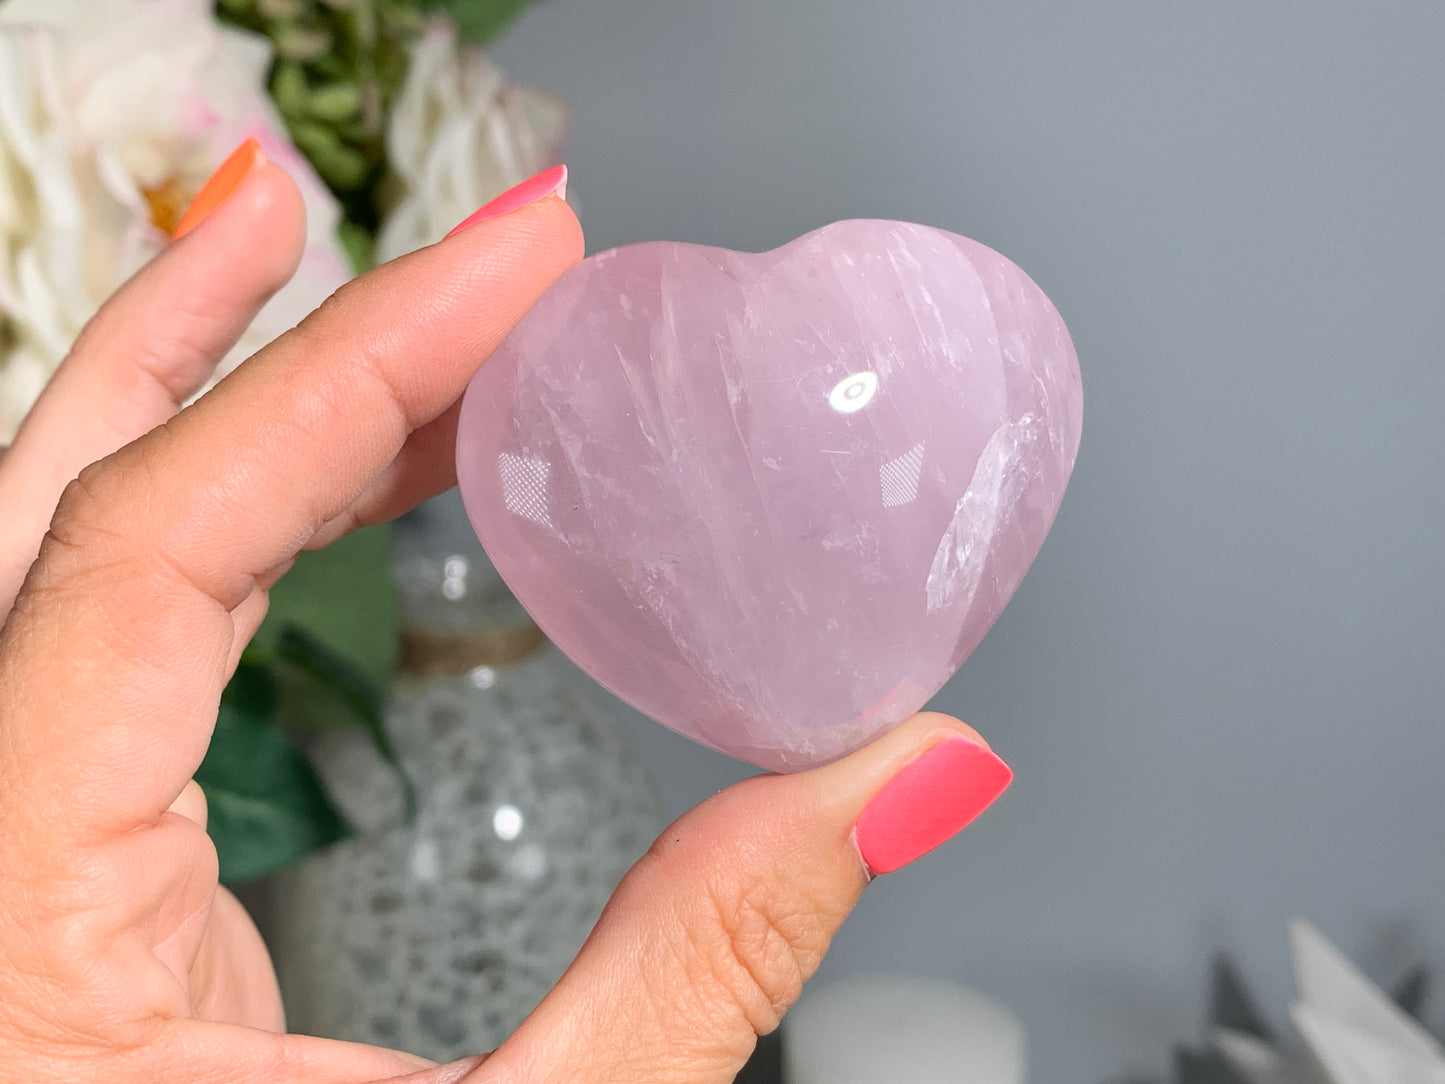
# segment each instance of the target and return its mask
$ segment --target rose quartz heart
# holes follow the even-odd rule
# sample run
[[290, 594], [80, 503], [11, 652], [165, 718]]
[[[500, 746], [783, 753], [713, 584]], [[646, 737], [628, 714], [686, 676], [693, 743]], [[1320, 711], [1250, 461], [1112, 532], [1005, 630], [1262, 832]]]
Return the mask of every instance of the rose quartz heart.
[[1020, 582], [1056, 515], [1076, 455], [1081, 425], [1081, 383], [1074, 349], [1057, 310], [1018, 266], [981, 244], [937, 229], [885, 220], [831, 224], [763, 255], [675, 243], [637, 244], [597, 254], [566, 273], [477, 374], [463, 400], [458, 439], [458, 475], [469, 517], [502, 576], [551, 639], [597, 680], [650, 716], [699, 742], [766, 768], [791, 771], [836, 759], [913, 714], [952, 675], [990, 627]]

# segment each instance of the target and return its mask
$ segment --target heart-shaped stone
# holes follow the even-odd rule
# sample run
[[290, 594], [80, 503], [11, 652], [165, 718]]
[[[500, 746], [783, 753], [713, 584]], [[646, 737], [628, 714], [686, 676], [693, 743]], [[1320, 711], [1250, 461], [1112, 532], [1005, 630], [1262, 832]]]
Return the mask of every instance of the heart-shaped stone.
[[937, 229], [891, 221], [844, 221], [761, 255], [676, 243], [635, 244], [595, 255], [562, 276], [475, 377], [462, 403], [457, 470], [468, 515], [500, 573], [549, 637], [598, 681], [653, 718], [706, 745], [770, 769], [795, 770], [838, 758], [911, 715], [951, 676], [991, 626], [1026, 572], [1057, 512], [1079, 445], [1082, 394], [1077, 360], [1064, 324], [1044, 294], [1015, 264], [981, 244]]

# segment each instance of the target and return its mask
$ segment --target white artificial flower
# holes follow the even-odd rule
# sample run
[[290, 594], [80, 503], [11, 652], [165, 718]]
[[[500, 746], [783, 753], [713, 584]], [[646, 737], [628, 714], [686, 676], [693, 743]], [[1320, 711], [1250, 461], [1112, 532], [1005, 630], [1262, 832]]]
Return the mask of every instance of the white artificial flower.
[[413, 47], [406, 81], [394, 102], [386, 136], [389, 165], [401, 185], [401, 196], [381, 225], [377, 249], [379, 260], [391, 259], [438, 240], [480, 205], [553, 163], [565, 133], [568, 116], [564, 104], [548, 95], [508, 85], [499, 71], [476, 47], [458, 47], [455, 26], [446, 20], [434, 20]]
[[6, 0], [0, 4], [0, 445], [7, 442], [86, 321], [117, 287], [167, 242], [168, 232], [212, 171], [249, 135], [298, 182], [308, 213], [308, 246], [296, 276], [263, 310], [218, 370], [218, 377], [295, 323], [351, 275], [336, 236], [340, 208], [301, 154], [291, 144], [264, 87], [272, 52], [265, 39], [219, 26], [207, 0]]

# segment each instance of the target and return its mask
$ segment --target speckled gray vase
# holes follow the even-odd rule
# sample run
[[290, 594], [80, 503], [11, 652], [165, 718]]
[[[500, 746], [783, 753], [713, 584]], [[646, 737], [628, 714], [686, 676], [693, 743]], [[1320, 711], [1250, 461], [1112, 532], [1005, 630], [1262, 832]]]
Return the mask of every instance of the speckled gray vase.
[[325, 734], [311, 750], [323, 779], [361, 834], [309, 859], [281, 875], [272, 887], [272, 946], [292, 1030], [395, 1047], [442, 1061], [492, 1049], [534, 1008], [577, 952], [613, 888], [662, 828], [656, 792], [612, 714], [608, 696], [539, 635], [466, 529], [453, 501], [428, 506], [398, 526], [397, 571], [406, 622], [402, 672], [393, 693], [386, 723], [403, 765], [418, 790], [418, 814], [406, 824], [398, 780], [364, 737], [353, 733]]

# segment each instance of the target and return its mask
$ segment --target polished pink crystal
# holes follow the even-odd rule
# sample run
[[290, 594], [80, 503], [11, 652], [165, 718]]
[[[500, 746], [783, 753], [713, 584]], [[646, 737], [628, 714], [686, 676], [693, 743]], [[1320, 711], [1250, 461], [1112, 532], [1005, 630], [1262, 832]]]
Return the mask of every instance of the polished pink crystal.
[[838, 758], [917, 711], [975, 648], [1019, 584], [1056, 514], [1076, 455], [1081, 425], [1081, 385], [1074, 349], [1057, 310], [1018, 266], [980, 243], [933, 228], [890, 221], [845, 221], [761, 255], [670, 242], [632, 245], [591, 256], [557, 283], [478, 373], [463, 400], [458, 442], [458, 475], [469, 517], [501, 574], [549, 637], [597, 680], [650, 716], [699, 742], [766, 768], [791, 771]]

